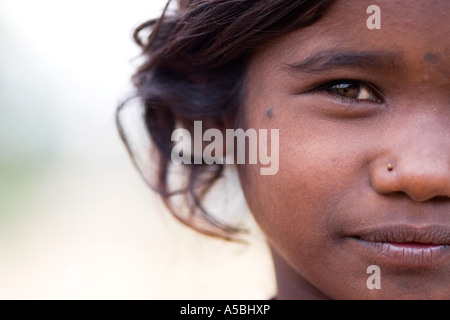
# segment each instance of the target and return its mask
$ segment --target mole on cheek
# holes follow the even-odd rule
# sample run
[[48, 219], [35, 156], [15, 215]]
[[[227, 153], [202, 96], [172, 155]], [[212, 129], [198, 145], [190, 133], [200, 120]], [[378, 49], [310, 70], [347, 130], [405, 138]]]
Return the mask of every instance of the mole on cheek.
[[424, 61], [429, 63], [434, 64], [438, 62], [439, 62], [440, 58], [439, 55], [431, 53], [427, 53], [424, 58]]
[[271, 108], [267, 110], [266, 113], [267, 117], [271, 119], [272, 119], [274, 113], [273, 108], [272, 110]]
[[402, 289], [406, 289], [406, 290], [410, 289], [410, 285], [408, 283], [404, 282], [398, 282], [397, 284], [396, 282], [397, 288]]

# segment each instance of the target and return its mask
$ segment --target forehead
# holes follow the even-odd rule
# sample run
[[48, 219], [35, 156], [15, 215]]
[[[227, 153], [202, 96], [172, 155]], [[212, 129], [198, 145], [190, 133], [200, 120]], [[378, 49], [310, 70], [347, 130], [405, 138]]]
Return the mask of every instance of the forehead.
[[[411, 0], [405, 1], [387, 0], [375, 1], [381, 12], [381, 29], [368, 29], [367, 22], [372, 14], [367, 12], [367, 8], [373, 4], [373, 0], [337, 0], [320, 20], [310, 26], [284, 35], [269, 44], [254, 55], [248, 71], [248, 80], [256, 78], [262, 88], [264, 80], [265, 86], [283, 82], [287, 65], [304, 65], [305, 60], [309, 65], [312, 60], [326, 65], [329, 57], [337, 56], [338, 62], [341, 66], [349, 62], [348, 55], [352, 61], [346, 66], [348, 71], [356, 57], [363, 69], [366, 80], [396, 85], [400, 82], [409, 88], [414, 88], [417, 94], [429, 90], [447, 91], [450, 84], [450, 24], [448, 20], [450, 13], [450, 0]], [[385, 74], [390, 76], [381, 79]], [[336, 58], [331, 63], [336, 63]]]
[[[331, 50], [343, 48], [357, 49], [361, 51], [378, 51], [387, 50], [393, 52], [401, 52], [408, 55], [412, 59], [416, 60], [416, 56], [425, 61], [432, 63], [437, 63], [440, 57], [450, 56], [450, 24], [448, 20], [450, 13], [450, 0], [410, 0], [406, 1], [386, 0], [377, 1], [357, 0], [337, 0], [328, 10], [322, 19], [310, 26], [286, 35], [277, 41], [278, 46], [272, 46], [279, 52], [273, 53], [286, 58], [304, 56], [309, 52], [314, 52], [324, 48]], [[375, 3], [381, 9], [381, 29], [370, 30], [367, 26], [367, 21], [371, 15], [366, 9]]]

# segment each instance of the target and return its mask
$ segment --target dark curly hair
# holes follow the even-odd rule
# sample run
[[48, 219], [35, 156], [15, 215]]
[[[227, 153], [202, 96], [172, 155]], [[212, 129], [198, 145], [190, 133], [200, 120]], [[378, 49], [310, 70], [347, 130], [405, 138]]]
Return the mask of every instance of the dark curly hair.
[[[156, 151], [157, 173], [151, 180], [147, 179], [151, 187], [159, 193], [167, 206], [177, 219], [204, 234], [221, 237], [225, 239], [236, 239], [237, 232], [244, 231], [235, 226], [228, 225], [209, 214], [202, 204], [202, 199], [213, 184], [223, 174], [224, 164], [184, 164], [188, 176], [186, 186], [173, 190], [169, 186], [169, 169], [171, 161], [171, 152], [174, 145], [171, 139], [172, 132], [179, 126], [192, 130], [194, 120], [201, 120], [216, 128], [239, 127], [240, 123], [239, 111], [244, 89], [244, 79], [247, 67], [253, 54], [281, 35], [311, 25], [323, 16], [334, 0], [179, 0], [177, 10], [169, 11], [169, 0], [160, 18], [148, 21], [137, 27], [134, 33], [134, 40], [141, 47], [144, 61], [132, 78], [136, 90], [133, 98], [138, 98], [143, 109], [143, 119]], [[120, 113], [129, 102], [124, 102], [117, 110], [116, 118], [120, 136], [138, 169], [145, 178], [146, 174], [137, 163], [121, 122]], [[182, 195], [189, 210], [187, 215], [176, 209], [172, 200], [175, 195]]]

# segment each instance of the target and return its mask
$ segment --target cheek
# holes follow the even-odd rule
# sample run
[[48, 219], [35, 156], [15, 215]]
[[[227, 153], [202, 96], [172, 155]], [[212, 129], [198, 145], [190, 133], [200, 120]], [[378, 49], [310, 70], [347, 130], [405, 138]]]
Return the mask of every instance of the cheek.
[[[368, 187], [366, 171], [367, 153], [370, 148], [369, 144], [362, 146], [355, 142], [354, 136], [361, 137], [359, 133], [355, 135], [355, 126], [334, 121], [325, 121], [307, 108], [301, 108], [298, 101], [282, 95], [282, 88], [270, 90], [269, 89], [250, 94], [245, 115], [245, 128], [261, 129], [279, 129], [279, 169], [277, 174], [270, 176], [260, 175], [260, 165], [238, 165], [242, 188], [249, 207], [256, 221], [265, 235], [270, 246], [301, 276], [324, 292], [340, 292], [344, 288], [348, 288], [347, 296], [351, 296], [355, 290], [347, 285], [347, 279], [361, 273], [362, 267], [356, 264], [351, 267], [345, 262], [355, 260], [342, 241], [342, 227], [347, 210], [358, 202], [361, 186]], [[365, 284], [365, 280], [357, 282]]]
[[[239, 166], [241, 182], [248, 205], [271, 247], [301, 275], [319, 287], [328, 288], [333, 280], [323, 275], [330, 274], [329, 267], [347, 256], [340, 238], [341, 211], [335, 208], [345, 208], [351, 200], [348, 196], [358, 180], [355, 173], [353, 160], [345, 158], [346, 154], [356, 155], [349, 150], [351, 145], [333, 148], [329, 138], [316, 133], [314, 137], [305, 131], [298, 130], [280, 130], [280, 167], [278, 173], [272, 176], [261, 176], [258, 165], [245, 165]], [[336, 269], [334, 275], [345, 271]]]
[[267, 237], [270, 244], [281, 251], [291, 252], [288, 255], [296, 255], [307, 256], [320, 246], [325, 244], [334, 231], [330, 227], [333, 223], [333, 218], [330, 214], [334, 199], [339, 199], [339, 190], [336, 185], [342, 184], [344, 179], [343, 174], [331, 174], [338, 160], [334, 159], [335, 155], [330, 149], [318, 148], [316, 141], [307, 142], [296, 140], [296, 133], [289, 136], [283, 135], [281, 129], [280, 138], [280, 167], [278, 173], [272, 176], [266, 176], [260, 175], [260, 167], [256, 165], [246, 165], [240, 166], [241, 183], [249, 206], [256, 220]]

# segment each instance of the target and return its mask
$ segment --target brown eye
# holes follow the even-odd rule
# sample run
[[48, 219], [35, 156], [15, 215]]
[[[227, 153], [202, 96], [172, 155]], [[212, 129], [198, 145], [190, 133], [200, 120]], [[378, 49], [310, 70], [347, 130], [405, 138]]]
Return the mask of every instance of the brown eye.
[[380, 102], [380, 99], [374, 94], [373, 90], [363, 83], [358, 81], [339, 81], [341, 82], [336, 82], [326, 85], [323, 89], [335, 95], [345, 98], [349, 99], [362, 100], [366, 100], [376, 102]]
[[331, 86], [328, 90], [333, 93], [344, 97], [349, 98], [357, 99], [359, 95], [361, 90], [360, 86], [359, 86], [352, 84], [338, 84]]

